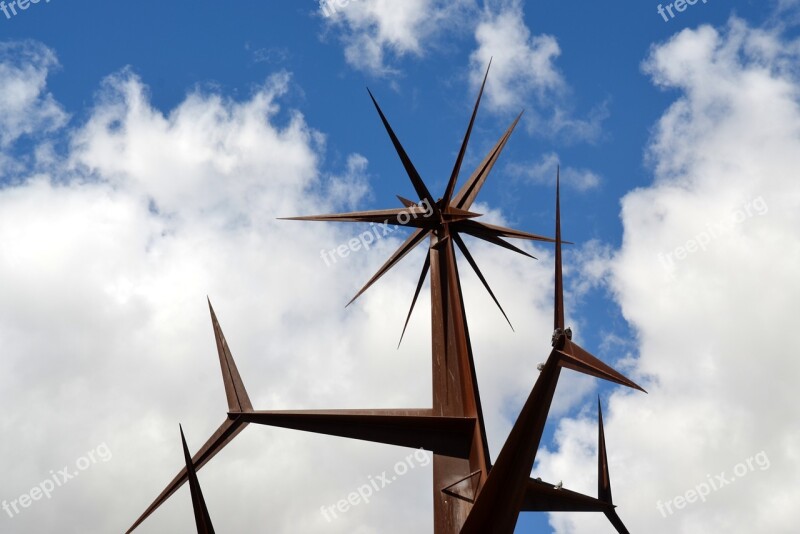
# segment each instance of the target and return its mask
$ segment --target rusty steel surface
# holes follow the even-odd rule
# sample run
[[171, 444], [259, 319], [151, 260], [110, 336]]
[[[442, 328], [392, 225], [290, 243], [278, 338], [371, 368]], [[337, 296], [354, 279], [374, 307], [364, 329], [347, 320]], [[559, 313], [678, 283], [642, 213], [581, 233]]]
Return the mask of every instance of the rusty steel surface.
[[[569, 369], [643, 391], [641, 387], [573, 342], [571, 329], [565, 327], [562, 264], [561, 210], [560, 203], [560, 175], [557, 179], [555, 239], [478, 221], [480, 214], [469, 211], [520, 118], [519, 115], [460, 188], [456, 187], [489, 72], [488, 67], [443, 197], [435, 201], [372, 93], [368, 93], [419, 200], [415, 201], [398, 196], [401, 208], [294, 217], [290, 220], [374, 223], [388, 222], [411, 229], [411, 234], [352, 298], [350, 305], [421, 243], [427, 242], [427, 252], [400, 337], [401, 343], [424, 282], [430, 278], [432, 371], [432, 407], [417, 409], [281, 411], [254, 411], [213, 308], [209, 305], [228, 406], [228, 418], [191, 460], [185, 466], [127, 532], [131, 532], [187, 480], [196, 482], [195, 473], [250, 423], [428, 450], [433, 453], [433, 521], [435, 534], [512, 534], [521, 512], [579, 511], [604, 513], [619, 533], [628, 533], [616, 512], [612, 499], [601, 408], [598, 401], [598, 498], [591, 497], [530, 477], [561, 371]], [[554, 329], [551, 352], [493, 466], [491, 462], [455, 249], [459, 250], [510, 325], [512, 324], [461, 236], [467, 235], [532, 258], [531, 254], [511, 243], [508, 239], [548, 242], [555, 244]]]
[[180, 427], [182, 445], [190, 490], [197, 529], [198, 534], [214, 534], [214, 530], [196, 473], [196, 472], [185, 438], [182, 427]]

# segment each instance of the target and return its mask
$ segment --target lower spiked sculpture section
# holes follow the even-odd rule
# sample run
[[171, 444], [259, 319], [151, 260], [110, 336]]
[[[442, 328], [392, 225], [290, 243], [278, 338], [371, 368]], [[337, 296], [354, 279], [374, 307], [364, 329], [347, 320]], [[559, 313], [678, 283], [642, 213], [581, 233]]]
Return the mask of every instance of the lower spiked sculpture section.
[[[227, 343], [209, 299], [208, 302], [225, 390], [228, 402], [228, 410], [232, 413], [245, 413], [253, 411], [252, 406]], [[192, 458], [192, 465], [197, 471], [201, 468], [228, 444], [246, 427], [247, 423], [229, 415], [196, 454]], [[125, 533], [132, 532], [146, 519], [154, 512], [189, 479], [189, 470], [185, 466], [179, 472], [159, 495]]]
[[[512, 534], [521, 512], [603, 512], [619, 533], [628, 533], [617, 514], [612, 500], [602, 415], [599, 410], [598, 498], [587, 496], [530, 477], [562, 368], [572, 370], [642, 391], [641, 387], [573, 342], [571, 329], [565, 327], [564, 315], [560, 211], [560, 184], [557, 176], [556, 209], [556, 235], [554, 239], [481, 222], [471, 208], [520, 117], [516, 119], [456, 194], [455, 188], [486, 81], [485, 77], [443, 197], [434, 200], [371, 92], [370, 96], [420, 201], [398, 197], [403, 208], [293, 218], [297, 220], [379, 223], [386, 221], [411, 229], [411, 234], [355, 296], [353, 302], [415, 248], [427, 240], [427, 253], [401, 336], [401, 341], [425, 280], [430, 275], [432, 351], [432, 406], [420, 409], [279, 411], [254, 410], [210, 302], [209, 306], [228, 405], [228, 417], [194, 457], [188, 463], [126, 532], [130, 533], [187, 481], [196, 484], [195, 469], [199, 469], [251, 423], [426, 450], [433, 452], [433, 534]], [[555, 243], [554, 331], [552, 349], [495, 463], [491, 462], [456, 255], [458, 249], [508, 321], [506, 315], [462, 238], [463, 234], [533, 258], [529, 253], [508, 242], [508, 238]]]

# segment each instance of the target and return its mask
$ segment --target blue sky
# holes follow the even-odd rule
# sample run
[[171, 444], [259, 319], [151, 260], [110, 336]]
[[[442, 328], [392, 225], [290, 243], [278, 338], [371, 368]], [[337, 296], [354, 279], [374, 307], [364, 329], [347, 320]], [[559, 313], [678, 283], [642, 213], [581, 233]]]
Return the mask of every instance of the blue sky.
[[[555, 164], [562, 165], [564, 236], [577, 244], [567, 254], [568, 312], [586, 348], [633, 373], [651, 392], [644, 408], [616, 388], [573, 378], [562, 387], [541, 460], [544, 474], [583, 480], [580, 468], [593, 454], [585, 439], [597, 393], [609, 404], [608, 431], [618, 429], [612, 479], [618, 471], [631, 499], [658, 469], [630, 458], [652, 459], [658, 447], [635, 433], [652, 416], [669, 420], [681, 411], [665, 401], [684, 394], [685, 404], [719, 411], [730, 398], [709, 383], [685, 382], [660, 366], [692, 313], [719, 326], [715, 334], [747, 357], [743, 307], [798, 311], [780, 295], [758, 293], [758, 277], [719, 259], [737, 255], [745, 241], [772, 256], [780, 249], [764, 236], [782, 235], [794, 252], [792, 150], [797, 89], [797, 1], [699, 1], [665, 23], [652, 2], [415, 1], [354, 0], [326, 19], [314, 1], [162, 2], [92, 2], [51, 0], [0, 19], [0, 195], [3, 280], [14, 280], [0, 288], [0, 330], [15, 348], [6, 400], [13, 412], [23, 407], [14, 390], [33, 392], [54, 383], [67, 406], [77, 409], [99, 403], [125, 411], [130, 428], [122, 430], [112, 411], [72, 422], [69, 440], [14, 471], [8, 498], [22, 493], [52, 467], [101, 442], [117, 453], [108, 468], [92, 468], [92, 481], [7, 522], [3, 532], [41, 531], [72, 505], [103, 487], [137, 485], [135, 504], [106, 501], [103, 514], [86, 508], [75, 532], [117, 531], [139, 512], [174, 468], [172, 427], [185, 420], [190, 447], [222, 416], [220, 388], [212, 365], [193, 371], [204, 400], [176, 399], [171, 389], [185, 367], [201, 365], [189, 355], [201, 350], [212, 364], [202, 301], [195, 296], [217, 298], [243, 348], [241, 359], [260, 400], [273, 406], [425, 402], [425, 383], [392, 392], [392, 376], [410, 378], [427, 355], [425, 306], [418, 308], [408, 348], [391, 364], [371, 354], [393, 351], [418, 265], [415, 255], [356, 311], [340, 307], [387, 255], [397, 237], [328, 269], [317, 255], [357, 234], [355, 228], [304, 228], [274, 218], [332, 209], [392, 207], [414, 193], [366, 93], [369, 86], [434, 194], [445, 187], [488, 57], [494, 61], [464, 168], [472, 170], [523, 107], [525, 114], [478, 200], [491, 217], [532, 233], [552, 233]], [[476, 347], [497, 348], [502, 357], [479, 356], [478, 367], [487, 377], [493, 452], [495, 456], [535, 376], [515, 371], [543, 360], [531, 343], [546, 340], [553, 256], [540, 246], [536, 265], [484, 247], [475, 253], [519, 333], [510, 332], [471, 279], [465, 286], [468, 312], [475, 314]], [[618, 502], [639, 532], [693, 532], [728, 524], [719, 517], [738, 509], [747, 496], [725, 494], [712, 506], [663, 519], [650, 501]], [[335, 524], [293, 523], [289, 515], [313, 511], [250, 487], [243, 495], [281, 511], [280, 531], [382, 532], [391, 503], [378, 503]], [[686, 466], [685, 479], [702, 481], [727, 421], [702, 426], [702, 443], [688, 452], [677, 446], [670, 460]], [[756, 209], [711, 246], [666, 269], [661, 259], [748, 203]], [[348, 488], [397, 456], [343, 445], [322, 462], [356, 470]], [[796, 468], [785, 448], [795, 437], [777, 420], [766, 444], [744, 429], [727, 466], [763, 448]], [[521, 518], [517, 532], [592, 532], [606, 524], [529, 514]], [[132, 369], [121, 335], [163, 342], [141, 367], [166, 365], [159, 381]], [[269, 445], [288, 479], [293, 449], [314, 455], [320, 443], [278, 434]], [[722, 367], [719, 343], [702, 339], [672, 365]], [[236, 457], [265, 447], [265, 437], [252, 438], [202, 481], [210, 487], [242, 467]], [[391, 498], [425, 515], [424, 476]], [[188, 524], [178, 507], [150, 519], [152, 533]], [[647, 493], [666, 499], [683, 491], [681, 482], [669, 480]], [[240, 510], [222, 491], [209, 490], [222, 516]], [[335, 502], [337, 478], [333, 472], [315, 499]], [[66, 334], [52, 309], [76, 318], [75, 338]], [[43, 448], [58, 437], [58, 426], [31, 439]], [[68, 290], [73, 283], [98, 310], [81, 312], [82, 299]], [[751, 415], [765, 395], [755, 394], [740, 409]], [[23, 454], [25, 443], [4, 444], [6, 457]], [[376, 312], [384, 302], [398, 303], [390, 319]], [[90, 333], [107, 319], [107, 333], [88, 343]], [[95, 370], [90, 355], [99, 352], [109, 358]], [[396, 531], [428, 525], [408, 518]], [[131, 467], [152, 460], [152, 465], [131, 478]], [[767, 199], [770, 217], [762, 217], [757, 198]], [[34, 331], [53, 344], [24, 341]], [[732, 382], [754, 373], [743, 363]], [[253, 525], [219, 519], [229, 530]], [[99, 393], [75, 393], [106, 380]], [[319, 366], [319, 354], [330, 349], [332, 361]], [[793, 518], [784, 510], [773, 532]]]

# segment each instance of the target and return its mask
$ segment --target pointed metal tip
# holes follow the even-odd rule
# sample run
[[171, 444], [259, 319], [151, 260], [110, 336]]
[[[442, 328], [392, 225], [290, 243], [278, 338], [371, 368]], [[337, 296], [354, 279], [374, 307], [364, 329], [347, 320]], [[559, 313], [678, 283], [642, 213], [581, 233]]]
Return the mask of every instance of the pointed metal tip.
[[182, 442], [182, 447], [184, 451], [184, 453], [188, 455], [189, 454], [188, 450], [188, 446], [185, 437], [181, 424], [179, 424], [179, 428]]
[[404, 334], [405, 334], [406, 329], [405, 327], [401, 335], [397, 346], [397, 350], [399, 350], [400, 347], [404, 338]]

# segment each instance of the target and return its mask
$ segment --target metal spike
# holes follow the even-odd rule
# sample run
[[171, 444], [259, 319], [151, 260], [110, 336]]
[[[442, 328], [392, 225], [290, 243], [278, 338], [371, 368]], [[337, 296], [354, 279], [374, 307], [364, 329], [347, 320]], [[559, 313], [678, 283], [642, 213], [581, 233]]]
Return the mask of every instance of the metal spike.
[[406, 240], [361, 289], [348, 303], [345, 307], [350, 305], [380, 278], [393, 267], [412, 250], [427, 236], [429, 232], [421, 229], [419, 229], [410, 236]]
[[515, 330], [509, 319], [489, 285], [471, 254], [467, 248], [461, 237], [454, 233], [453, 238], [464, 256], [492, 298], [513, 331]]
[[555, 265], [554, 316], [554, 329], [559, 329], [563, 330], [565, 326], [563, 292], [562, 261], [561, 231], [560, 216], [560, 164], [557, 171], [556, 206], [556, 226], [555, 249]]
[[530, 254], [510, 243], [497, 236], [493, 232], [485, 231], [479, 228], [459, 228], [459, 231], [480, 239], [515, 252], [533, 259], [538, 259]]
[[491, 65], [491, 60], [490, 60], [473, 110], [471, 118], [452, 172], [446, 188], [445, 194], [443, 198], [443, 205], [448, 206], [451, 200], [459, 174], [463, 160], [468, 144], [475, 120], [479, 107], [486, 83]]
[[239, 412], [252, 411], [253, 407], [248, 395], [229, 347], [221, 328], [214, 310], [209, 298], [207, 298], [210, 312], [221, 369], [228, 405], [228, 412]]
[[426, 277], [430, 266], [430, 255], [427, 253], [421, 273], [410, 307], [398, 344], [398, 350], [401, 344], [411, 316], [421, 289]]
[[182, 427], [179, 425], [186, 467], [198, 534], [214, 534], [214, 530], [196, 473], [186, 442]]
[[367, 89], [375, 107], [379, 114], [382, 122], [409, 177], [414, 188], [421, 200], [426, 199], [438, 214], [438, 209], [433, 198], [394, 132], [371, 91]]
[[613, 500], [611, 490], [610, 476], [604, 430], [603, 417], [600, 399], [598, 395], [598, 418], [599, 424], [598, 447], [598, 499], [599, 499], [609, 504], [613, 504]]
[[452, 204], [461, 209], [469, 209], [483, 186], [488, 176], [500, 155], [518, 122], [522, 115], [522, 111], [489, 153], [479, 165], [454, 198]]

